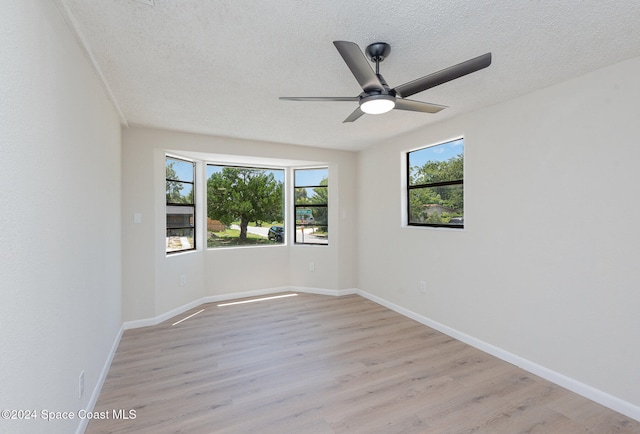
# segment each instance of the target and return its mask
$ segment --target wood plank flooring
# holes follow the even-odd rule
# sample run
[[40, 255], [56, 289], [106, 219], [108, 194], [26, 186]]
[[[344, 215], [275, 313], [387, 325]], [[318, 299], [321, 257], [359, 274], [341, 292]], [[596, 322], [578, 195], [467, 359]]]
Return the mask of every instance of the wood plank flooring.
[[[231, 306], [204, 305], [157, 326], [125, 331], [95, 409], [109, 415], [108, 419], [90, 421], [86, 433], [385, 433], [640, 433], [640, 423], [597, 404], [359, 296], [335, 297], [307, 294]], [[113, 410], [135, 410], [135, 419], [114, 419]], [[201, 309], [205, 311], [176, 325], [171, 324]]]

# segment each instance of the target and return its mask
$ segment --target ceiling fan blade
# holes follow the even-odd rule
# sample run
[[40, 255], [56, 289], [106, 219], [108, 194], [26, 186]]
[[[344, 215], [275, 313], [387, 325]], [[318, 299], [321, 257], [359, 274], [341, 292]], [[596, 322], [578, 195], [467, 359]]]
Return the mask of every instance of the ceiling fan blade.
[[422, 112], [429, 113], [436, 113], [448, 107], [446, 106], [440, 105], [423, 102], [412, 100], [400, 98], [396, 98], [395, 105], [395, 109], [410, 111]]
[[447, 82], [461, 77], [487, 67], [491, 64], [491, 53], [487, 53], [477, 57], [461, 63], [404, 84], [394, 88], [396, 94], [402, 97], [407, 97]]
[[357, 107], [342, 123], [353, 122], [365, 114], [360, 108], [361, 107]]
[[345, 41], [333, 41], [335, 46], [360, 85], [365, 92], [373, 90], [378, 90], [383, 91], [384, 87], [380, 80], [371, 67], [367, 59], [356, 43]]
[[280, 100], [303, 101], [343, 101], [354, 102], [360, 100], [357, 96], [355, 97], [279, 97]]

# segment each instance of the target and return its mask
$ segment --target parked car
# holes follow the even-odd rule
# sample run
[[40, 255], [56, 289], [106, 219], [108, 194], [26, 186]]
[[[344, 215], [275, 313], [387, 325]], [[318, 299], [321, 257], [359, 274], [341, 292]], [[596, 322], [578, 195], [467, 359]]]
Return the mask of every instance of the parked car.
[[449, 224], [464, 224], [464, 217], [454, 217], [449, 220]]
[[274, 240], [277, 242], [283, 242], [284, 238], [284, 227], [282, 226], [273, 226], [269, 229], [268, 234], [268, 239], [270, 240]]

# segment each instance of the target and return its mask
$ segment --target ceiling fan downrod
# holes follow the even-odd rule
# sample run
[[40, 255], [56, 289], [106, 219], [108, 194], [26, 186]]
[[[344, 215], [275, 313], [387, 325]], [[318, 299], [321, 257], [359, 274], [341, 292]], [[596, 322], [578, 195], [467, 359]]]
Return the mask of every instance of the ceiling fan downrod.
[[389, 44], [382, 42], [377, 42], [371, 44], [367, 46], [365, 51], [368, 57], [371, 61], [375, 63], [376, 67], [375, 75], [379, 75], [379, 63], [383, 61], [390, 54], [391, 48]]

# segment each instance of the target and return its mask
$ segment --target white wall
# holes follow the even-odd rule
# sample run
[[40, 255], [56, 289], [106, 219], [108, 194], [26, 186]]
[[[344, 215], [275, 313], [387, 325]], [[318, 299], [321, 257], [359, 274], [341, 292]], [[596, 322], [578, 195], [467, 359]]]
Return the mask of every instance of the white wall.
[[[640, 242], [640, 204], [637, 200], [640, 156], [638, 117], [640, 58], [630, 60], [543, 90], [403, 136], [360, 153], [358, 183], [368, 188], [359, 190], [359, 214], [369, 216], [359, 224], [359, 288], [402, 307], [625, 401], [640, 417], [640, 314], [640, 277], [638, 270]], [[465, 230], [401, 227], [402, 152], [438, 142], [461, 135], [465, 136]], [[418, 289], [418, 280], [426, 280], [429, 292], [423, 296]], [[370, 237], [382, 227], [385, 237]]]
[[[0, 256], [0, 339], [0, 409], [70, 411], [86, 408], [121, 326], [120, 203], [120, 128], [117, 116], [95, 74], [52, 1], [3, 2], [0, 20], [0, 130], [2, 165], [0, 172], [0, 226], [2, 230]], [[39, 419], [34, 421], [0, 421], [0, 432], [74, 432], [79, 420], [46, 422]], [[79, 399], [79, 374], [85, 370], [85, 394]]]
[[[355, 288], [356, 278], [355, 262], [356, 234], [355, 228], [356, 208], [356, 153], [216, 137], [137, 127], [123, 130], [123, 309], [125, 321], [145, 320], [157, 317], [207, 296], [217, 296], [275, 288], [302, 287], [334, 290]], [[202, 249], [192, 252], [167, 256], [164, 252], [165, 232], [165, 216], [164, 157], [167, 150], [175, 154], [203, 158], [207, 155], [217, 154], [233, 160], [233, 156], [258, 162], [267, 159], [305, 164], [316, 162], [328, 165], [330, 173], [330, 246], [287, 246], [248, 248]], [[142, 214], [142, 222], [136, 225], [132, 219], [135, 213]], [[316, 272], [309, 272], [308, 262], [315, 262]], [[180, 287], [180, 275], [186, 275], [186, 284]]]

